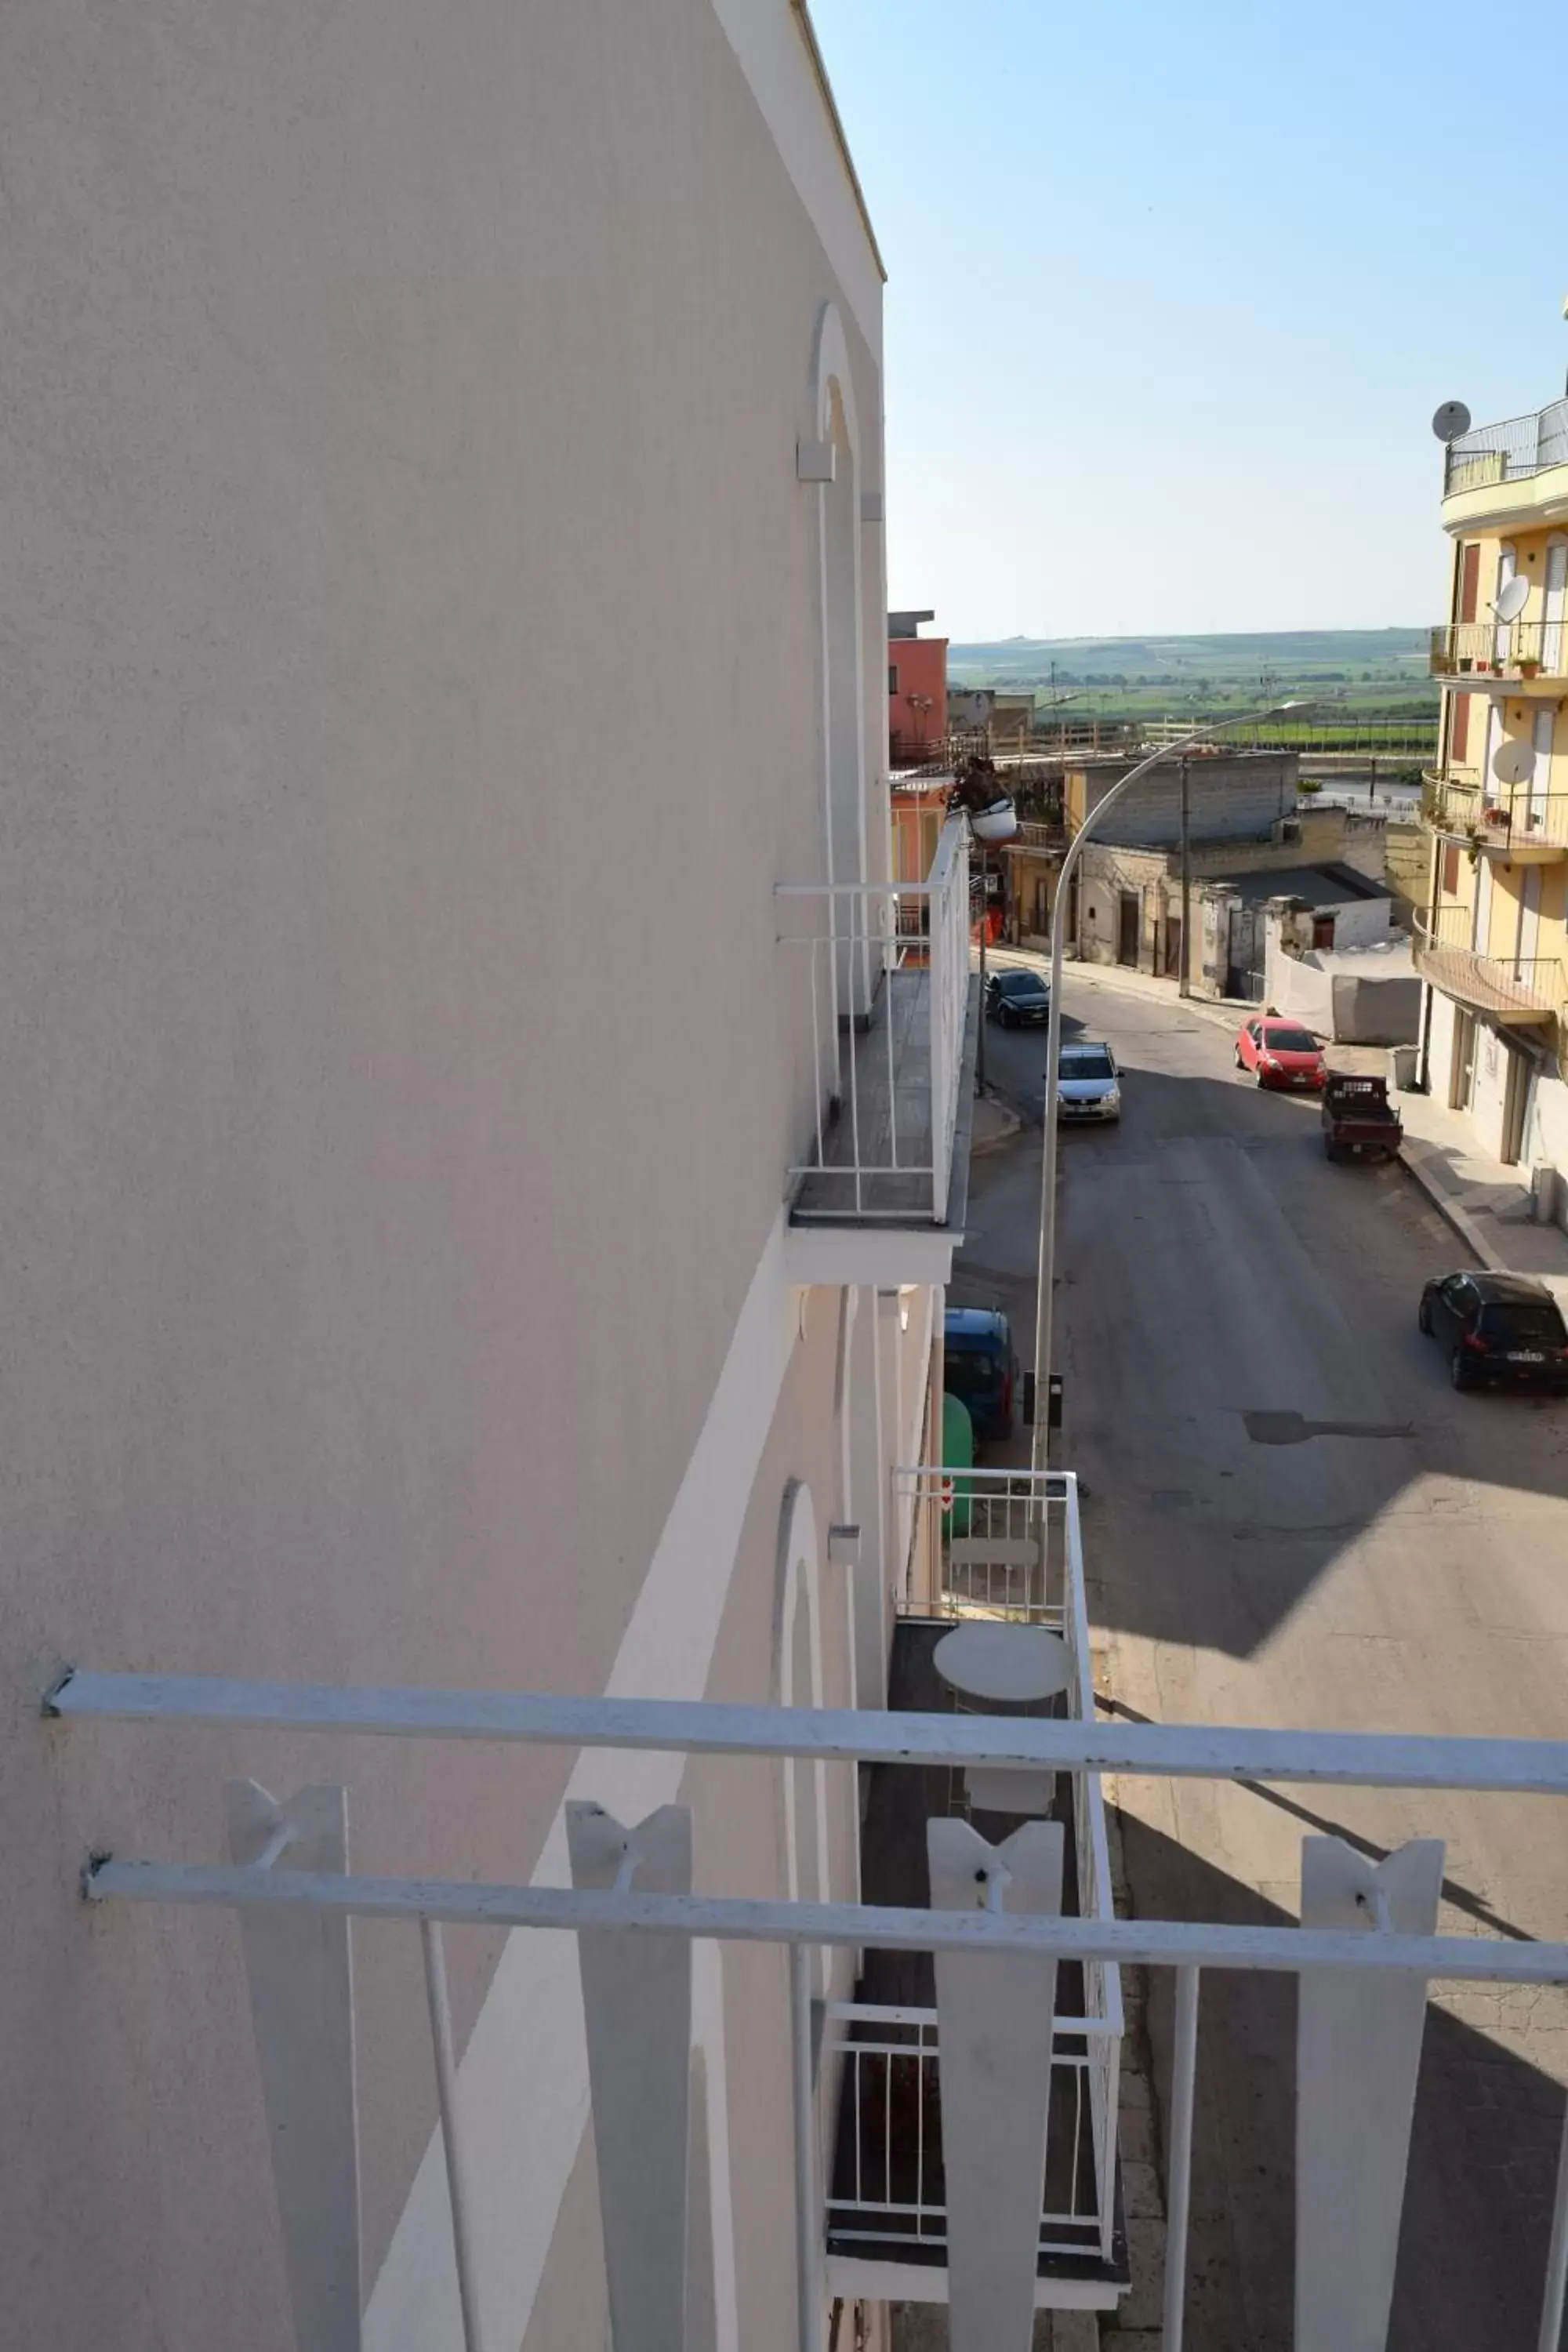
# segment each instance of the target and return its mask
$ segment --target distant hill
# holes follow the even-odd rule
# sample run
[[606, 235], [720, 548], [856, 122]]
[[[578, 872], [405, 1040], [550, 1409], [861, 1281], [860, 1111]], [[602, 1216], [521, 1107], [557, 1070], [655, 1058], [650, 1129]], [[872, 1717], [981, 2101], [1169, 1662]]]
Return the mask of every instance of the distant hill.
[[1312, 686], [1357, 701], [1395, 694], [1436, 700], [1436, 690], [1427, 676], [1428, 632], [1422, 627], [1375, 630], [1331, 630], [1107, 638], [1034, 639], [1017, 636], [987, 643], [952, 643], [949, 652], [949, 675], [953, 683], [1014, 691], [1050, 691], [1053, 680], [1058, 690], [1142, 695], [1163, 691], [1176, 700], [1210, 692], [1221, 701], [1236, 694]]

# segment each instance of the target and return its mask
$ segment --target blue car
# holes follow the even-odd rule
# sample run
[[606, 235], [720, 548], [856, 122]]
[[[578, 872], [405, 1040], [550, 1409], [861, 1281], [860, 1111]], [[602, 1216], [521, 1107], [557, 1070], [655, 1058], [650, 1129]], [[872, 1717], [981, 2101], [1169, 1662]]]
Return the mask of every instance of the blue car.
[[1017, 1426], [1020, 1400], [1019, 1370], [1007, 1317], [997, 1310], [957, 1307], [947, 1308], [944, 1319], [944, 1389], [966, 1406], [977, 1441], [994, 1443], [1012, 1437]]

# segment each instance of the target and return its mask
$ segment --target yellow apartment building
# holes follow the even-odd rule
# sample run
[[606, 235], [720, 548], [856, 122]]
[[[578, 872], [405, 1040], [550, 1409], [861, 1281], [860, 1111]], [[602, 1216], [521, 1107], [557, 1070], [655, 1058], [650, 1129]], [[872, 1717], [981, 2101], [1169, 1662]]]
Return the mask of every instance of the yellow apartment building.
[[1431, 667], [1444, 688], [1439, 764], [1428, 779], [1425, 815], [1433, 838], [1427, 906], [1416, 921], [1416, 960], [1424, 980], [1423, 1068], [1432, 1092], [1468, 1116], [1483, 1146], [1502, 1161], [1568, 1169], [1568, 1085], [1563, 1077], [1568, 972], [1568, 398], [1531, 415], [1466, 432], [1446, 447], [1442, 522], [1453, 543], [1448, 619], [1432, 632]]

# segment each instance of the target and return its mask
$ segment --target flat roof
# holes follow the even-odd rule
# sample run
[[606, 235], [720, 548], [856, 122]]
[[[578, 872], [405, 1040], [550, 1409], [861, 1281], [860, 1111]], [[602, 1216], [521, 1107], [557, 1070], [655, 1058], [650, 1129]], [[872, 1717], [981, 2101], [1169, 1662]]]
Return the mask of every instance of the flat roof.
[[1322, 908], [1352, 900], [1390, 899], [1393, 894], [1389, 887], [1338, 862], [1318, 866], [1252, 869], [1235, 874], [1204, 875], [1194, 879], [1227, 887], [1246, 904], [1260, 904], [1276, 897], [1288, 896], [1304, 901], [1310, 908]]

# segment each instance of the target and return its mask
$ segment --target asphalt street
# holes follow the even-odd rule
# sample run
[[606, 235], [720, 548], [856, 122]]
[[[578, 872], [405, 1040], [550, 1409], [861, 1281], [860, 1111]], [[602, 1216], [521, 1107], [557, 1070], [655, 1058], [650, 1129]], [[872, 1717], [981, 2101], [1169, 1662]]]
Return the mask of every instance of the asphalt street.
[[[1568, 1738], [1568, 1402], [1452, 1392], [1439, 1351], [1415, 1329], [1423, 1279], [1465, 1262], [1462, 1245], [1402, 1170], [1327, 1164], [1314, 1103], [1262, 1094], [1233, 1069], [1230, 1034], [1205, 1013], [1074, 971], [1065, 983], [1067, 1034], [1109, 1039], [1124, 1070], [1121, 1127], [1062, 1137], [1058, 1310], [1067, 1420], [1053, 1457], [1081, 1475], [1090, 1606], [1109, 1704], [1162, 1720]], [[1534, 2342], [1568, 2054], [1568, 1994], [1434, 1987], [1427, 2020], [1392, 2344], [1394, 2352], [1461, 2352]], [[1568, 1822], [1550, 1801], [1127, 1783], [1117, 1789], [1133, 1904], [1142, 1915], [1271, 1923], [1297, 1916], [1302, 1834], [1332, 1831], [1377, 1853], [1416, 1834], [1447, 1842], [1442, 1931], [1499, 1937], [1568, 1936]], [[1189, 2339], [1208, 2352], [1289, 2352], [1291, 2327], [1295, 1994], [1287, 1979], [1206, 1977], [1200, 2040]], [[989, 1030], [991, 1081], [1026, 1117], [1020, 1136], [974, 1165], [968, 1236], [955, 1269], [954, 1298], [1007, 1307], [1030, 1361], [1045, 1038]], [[1169, 2081], [1169, 1984], [1155, 1979], [1148, 2013], [1157, 2086]]]

